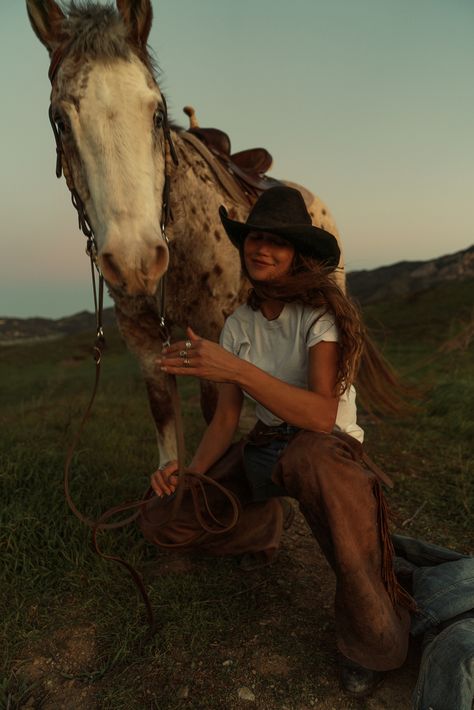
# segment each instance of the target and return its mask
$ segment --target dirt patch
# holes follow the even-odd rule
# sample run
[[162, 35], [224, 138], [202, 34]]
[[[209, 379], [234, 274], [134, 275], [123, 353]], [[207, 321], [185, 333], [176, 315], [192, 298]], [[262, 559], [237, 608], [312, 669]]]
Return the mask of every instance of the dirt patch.
[[[130, 708], [112, 695], [118, 678], [135, 689], [137, 703], [133, 708], [185, 709], [240, 710], [243, 706], [258, 710], [409, 710], [417, 675], [419, 659], [416, 649], [412, 649], [404, 667], [389, 674], [371, 698], [360, 700], [351, 699], [341, 691], [337, 677], [334, 620], [333, 614], [334, 578], [303, 517], [297, 511], [293, 525], [285, 534], [281, 551], [275, 563], [247, 574], [237, 568], [231, 574], [248, 576], [248, 586], [258, 596], [259, 616], [247, 629], [238, 628], [226, 640], [215, 638], [207, 649], [205, 660], [179, 645], [176, 649], [176, 660], [169, 673], [165, 675], [159, 656], [149, 657], [131, 668], [114, 669], [102, 675], [94, 625], [78, 625], [57, 630], [41, 648], [32, 649], [25, 661], [17, 666], [16, 675], [26, 684], [36, 684], [18, 707], [51, 710], [94, 710], [103, 704], [98, 698], [113, 696], [116, 710]], [[160, 552], [155, 559], [146, 563], [148, 580], [152, 576], [190, 574], [200, 568], [199, 558], [192, 555]]]
[[19, 663], [15, 669], [15, 675], [20, 684], [34, 687], [33, 693], [20, 704], [19, 708], [33, 708], [40, 707], [44, 710], [91, 710], [96, 707], [95, 700], [95, 691], [89, 679], [97, 661], [96, 639], [95, 628], [89, 625], [61, 629], [54, 633], [41, 649], [31, 649], [27, 659]]
[[261, 648], [254, 656], [253, 665], [256, 671], [263, 676], [273, 676], [288, 677], [291, 671], [291, 667], [292, 665], [290, 659], [286, 657]]
[[156, 560], [154, 560], [142, 565], [142, 569], [146, 571], [147, 578], [159, 577], [164, 575], [185, 574], [191, 573], [196, 566], [193, 561], [192, 556], [184, 552], [180, 553], [170, 553], [161, 551], [158, 551]]

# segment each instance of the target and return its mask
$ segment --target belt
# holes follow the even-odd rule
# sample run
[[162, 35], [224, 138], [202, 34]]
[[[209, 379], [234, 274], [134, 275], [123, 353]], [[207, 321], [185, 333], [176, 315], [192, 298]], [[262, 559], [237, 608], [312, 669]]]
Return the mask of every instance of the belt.
[[[274, 439], [288, 441], [301, 430], [284, 422], [279, 425], [270, 426], [258, 419], [257, 422], [246, 438], [250, 443], [262, 445]], [[326, 436], [334, 436], [349, 446], [354, 458], [359, 461], [384, 484], [391, 488], [394, 486], [393, 481], [368, 455], [360, 442], [350, 435], [339, 431], [335, 430]], [[293, 431], [287, 431], [290, 426]]]

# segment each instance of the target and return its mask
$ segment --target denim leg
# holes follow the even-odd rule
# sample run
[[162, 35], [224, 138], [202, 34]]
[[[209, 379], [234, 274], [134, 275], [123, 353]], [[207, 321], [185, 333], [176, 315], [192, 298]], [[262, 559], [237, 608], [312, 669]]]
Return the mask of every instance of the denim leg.
[[252, 502], [260, 502], [272, 497], [287, 496], [285, 489], [272, 481], [272, 473], [279, 458], [291, 439], [298, 429], [285, 423], [280, 426], [281, 436], [277, 438], [270, 438], [268, 443], [263, 444], [250, 441], [246, 443], [243, 454], [245, 471], [252, 491]]
[[287, 442], [278, 440], [274, 440], [265, 446], [259, 446], [250, 442], [246, 444], [244, 451], [244, 464], [246, 473], [252, 492], [252, 499], [254, 502], [266, 500], [271, 497], [285, 495], [284, 489], [274, 483], [271, 479], [272, 471]]
[[417, 685], [413, 697], [413, 710], [471, 710], [474, 697], [474, 618], [459, 620], [442, 631], [426, 648], [423, 654]]

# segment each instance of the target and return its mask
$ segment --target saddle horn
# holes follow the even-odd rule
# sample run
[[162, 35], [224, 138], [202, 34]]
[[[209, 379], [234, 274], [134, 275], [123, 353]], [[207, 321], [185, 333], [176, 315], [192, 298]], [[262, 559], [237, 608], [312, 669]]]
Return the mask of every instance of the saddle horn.
[[196, 115], [195, 109], [191, 106], [184, 106], [183, 111], [189, 118], [190, 125], [189, 126], [190, 129], [199, 128], [199, 124], [197, 120]]

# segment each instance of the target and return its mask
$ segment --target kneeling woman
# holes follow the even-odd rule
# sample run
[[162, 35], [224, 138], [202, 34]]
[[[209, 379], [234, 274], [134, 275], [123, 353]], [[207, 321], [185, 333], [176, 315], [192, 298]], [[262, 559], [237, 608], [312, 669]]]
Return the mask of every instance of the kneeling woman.
[[[291, 496], [299, 502], [300, 508], [338, 579], [335, 604], [338, 648], [341, 654], [341, 676], [344, 687], [354, 694], [367, 694], [378, 681], [382, 672], [402, 665], [407, 651], [409, 619], [408, 601], [396, 583], [391, 564], [391, 553], [379, 477], [384, 475], [371, 469], [362, 447], [363, 433], [356, 420], [354, 380], [362, 347], [362, 328], [358, 312], [330, 277], [339, 262], [339, 249], [333, 235], [313, 226], [300, 192], [283, 186], [267, 190], [256, 202], [245, 224], [229, 219], [223, 207], [220, 214], [225, 229], [234, 246], [239, 249], [243, 270], [252, 285], [246, 305], [240, 306], [224, 325], [220, 345], [199, 338], [189, 328], [187, 341], [175, 343], [164, 352], [159, 364], [165, 372], [200, 377], [220, 383], [217, 409], [188, 468], [219, 481], [236, 495], [241, 508], [237, 526], [222, 535], [211, 535], [200, 528], [189, 496], [185, 495], [177, 515], [168, 526], [155, 527], [165, 498], [174, 492], [177, 482], [177, 461], [169, 462], [152, 474], [152, 486], [158, 497], [151, 500], [141, 522], [144, 535], [153, 542], [181, 543], [215, 554], [258, 553], [270, 558], [279, 545], [285, 511], [278, 497]], [[257, 425], [241, 443], [231, 445], [239, 422], [244, 395], [256, 402]], [[209, 492], [214, 511], [223, 496], [215, 489]]]

